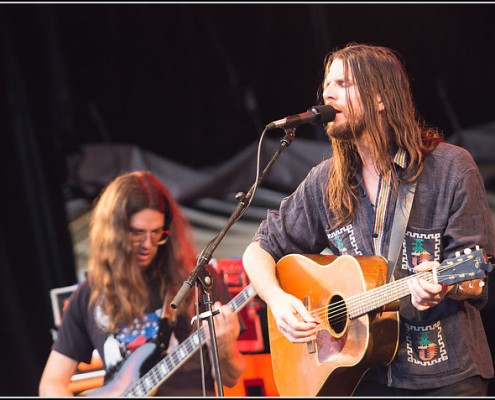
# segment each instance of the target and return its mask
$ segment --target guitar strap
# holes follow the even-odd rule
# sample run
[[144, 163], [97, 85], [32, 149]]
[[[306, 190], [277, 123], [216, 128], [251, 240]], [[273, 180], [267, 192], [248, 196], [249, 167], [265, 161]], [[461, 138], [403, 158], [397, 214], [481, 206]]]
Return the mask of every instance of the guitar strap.
[[388, 283], [392, 279], [396, 264], [397, 264], [404, 238], [408, 219], [413, 201], [417, 181], [415, 180], [410, 183], [400, 183], [398, 196], [395, 211], [390, 240], [388, 260], [387, 281]]

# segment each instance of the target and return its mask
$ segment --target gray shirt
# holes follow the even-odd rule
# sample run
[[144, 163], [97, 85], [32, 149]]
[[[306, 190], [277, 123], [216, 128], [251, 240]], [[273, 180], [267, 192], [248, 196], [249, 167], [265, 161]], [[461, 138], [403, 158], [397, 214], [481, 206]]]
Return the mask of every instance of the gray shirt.
[[[495, 248], [493, 223], [482, 178], [472, 157], [465, 149], [442, 142], [427, 158], [418, 181], [402, 248], [394, 273], [395, 280], [413, 274], [413, 267], [425, 259], [440, 262], [455, 256], [456, 252], [479, 245], [487, 254], [493, 254]], [[282, 200], [279, 210], [269, 210], [266, 218], [261, 224], [254, 239], [277, 260], [288, 254], [317, 254], [326, 250], [335, 255], [381, 255], [387, 258], [397, 196], [389, 180], [384, 179], [379, 182], [376, 205], [372, 205], [361, 183], [355, 220], [332, 229], [330, 222], [332, 217], [326, 193], [331, 160], [326, 160], [313, 168], [293, 194]], [[434, 308], [421, 312], [411, 305], [409, 296], [401, 298], [399, 347], [393, 361], [389, 366], [374, 371], [382, 382], [392, 386], [411, 389], [424, 389], [444, 386], [474, 375], [490, 378], [494, 376], [493, 365], [479, 310], [487, 302], [486, 286], [482, 298], [476, 301], [457, 301], [447, 298]], [[394, 159], [398, 169], [406, 166], [405, 153], [399, 149]]]

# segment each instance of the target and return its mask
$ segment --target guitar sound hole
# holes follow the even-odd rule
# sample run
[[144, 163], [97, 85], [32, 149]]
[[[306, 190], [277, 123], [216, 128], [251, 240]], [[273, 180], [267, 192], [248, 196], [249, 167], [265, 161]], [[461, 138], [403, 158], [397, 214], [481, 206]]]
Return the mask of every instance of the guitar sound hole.
[[346, 304], [341, 296], [336, 295], [331, 298], [327, 316], [330, 328], [337, 334], [341, 334], [346, 327], [347, 321], [347, 309]]

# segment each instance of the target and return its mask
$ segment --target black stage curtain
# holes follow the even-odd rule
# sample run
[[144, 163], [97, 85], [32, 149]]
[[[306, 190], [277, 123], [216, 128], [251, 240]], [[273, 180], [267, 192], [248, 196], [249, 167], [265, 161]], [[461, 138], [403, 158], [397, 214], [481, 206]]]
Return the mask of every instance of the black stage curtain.
[[[67, 104], [63, 83], [63, 64], [57, 56], [51, 21], [50, 8], [27, 8], [22, 13], [12, 13], [9, 7], [3, 5], [0, 9], [1, 73], [2, 119], [0, 154], [2, 217], [0, 243], [0, 265], [2, 270], [0, 282], [1, 314], [3, 318], [1, 355], [2, 369], [0, 389], [0, 396], [37, 396], [40, 377], [52, 344], [51, 330], [53, 323], [49, 293], [51, 288], [69, 285], [76, 282], [75, 266], [65, 210], [62, 183], [65, 179], [63, 161], [53, 139], [55, 132], [61, 132], [60, 121], [56, 121], [55, 112], [62, 103]], [[19, 18], [23, 19], [24, 24], [19, 24]]]
[[[71, 87], [77, 79], [70, 80], [69, 70], [77, 76], [87, 74], [86, 67], [100, 57], [103, 62], [93, 69], [104, 71], [93, 86], [103, 86], [110, 93], [117, 93], [105, 104], [109, 108], [115, 102], [122, 106], [113, 116], [115, 131], [132, 121], [130, 132], [123, 140], [136, 139], [136, 133], [149, 132], [147, 147], [166, 149], [171, 157], [182, 147], [188, 152], [189, 163], [198, 166], [218, 164], [217, 156], [223, 160], [242, 144], [252, 143], [264, 122], [300, 111], [298, 104], [308, 104], [319, 81], [317, 75], [309, 85], [298, 77], [309, 75], [308, 70], [290, 71], [291, 60], [286, 55], [319, 41], [310, 38], [309, 43], [300, 33], [297, 41], [287, 40], [286, 34], [295, 27], [280, 17], [280, 8], [263, 9], [261, 14], [246, 14], [261, 19], [243, 18], [251, 26], [260, 27], [254, 51], [261, 52], [254, 65], [243, 65], [250, 76], [269, 76], [277, 58], [284, 61], [281, 79], [295, 85], [295, 92], [308, 95], [284, 96], [295, 103], [283, 104], [279, 91], [268, 89], [270, 97], [264, 103], [280, 107], [262, 118], [258, 113], [257, 102], [248, 96], [250, 92], [237, 74], [212, 20], [204, 25], [205, 8], [199, 8], [197, 14], [181, 7], [163, 23], [160, 17], [145, 25], [152, 37], [162, 37], [175, 46], [186, 60], [185, 64], [156, 62], [173, 56], [166, 52], [150, 51], [142, 37], [134, 35], [135, 24], [126, 32], [133, 38], [132, 45], [140, 50], [136, 53], [128, 52], [128, 41], [121, 39], [121, 28], [133, 20], [136, 9], [119, 8], [108, 14], [109, 8], [87, 9], [80, 19], [82, 39], [75, 45], [59, 27], [75, 23], [65, 14], [57, 15], [56, 4], [1, 4], [0, 9], [0, 99], [0, 173], [2, 188], [0, 198], [3, 213], [0, 226], [0, 294], [2, 318], [0, 396], [36, 396], [40, 377], [52, 344], [53, 319], [49, 294], [50, 289], [76, 283], [75, 263], [65, 207], [67, 172], [65, 155], [79, 148], [77, 131], [89, 126], [77, 123], [82, 101], [73, 99]], [[166, 94], [150, 72], [152, 67], [167, 76], [191, 76], [192, 92], [181, 86], [175, 91], [165, 79]], [[493, 354], [495, 290], [491, 290], [490, 304], [482, 312]], [[103, 40], [86, 28], [97, 16], [104, 18], [102, 26], [109, 28]], [[161, 125], [148, 116], [163, 113], [164, 109], [174, 110], [180, 128], [172, 126], [170, 119], [162, 118]], [[322, 48], [329, 50], [333, 43], [322, 43], [303, 60], [305, 65], [321, 59]], [[142, 100], [142, 94], [153, 88], [161, 94], [150, 112], [148, 102]], [[210, 14], [218, 13], [221, 20], [233, 26], [240, 22], [216, 6]], [[407, 52], [404, 37], [399, 35], [390, 45], [398, 48], [410, 60], [415, 59]], [[133, 83], [127, 95], [127, 77], [133, 75], [136, 70], [142, 80]], [[271, 26], [274, 15], [291, 29], [283, 30]], [[222, 169], [220, 185], [232, 182], [230, 172]], [[350, 39], [361, 24], [342, 24], [338, 30], [351, 27]], [[449, 44], [460, 42], [450, 40], [433, 50], [449, 52]], [[178, 45], [176, 32], [180, 27], [187, 34]], [[454, 21], [469, 13], [456, 10], [451, 16]], [[273, 52], [275, 41], [283, 43], [282, 53]], [[204, 64], [212, 71], [212, 76], [204, 80]], [[249, 98], [250, 112], [237, 98]], [[207, 29], [195, 35], [189, 29], [197, 26]], [[320, 9], [312, 9], [312, 20], [317, 22]], [[218, 92], [229, 93], [227, 100], [214, 97]], [[76, 15], [84, 10], [71, 8], [64, 10]], [[131, 112], [135, 107], [147, 111], [141, 115]], [[481, 20], [489, 21], [489, 13], [484, 9]], [[232, 48], [250, 54], [245, 48], [236, 44]], [[69, 69], [70, 55], [79, 55]], [[155, 13], [154, 9], [137, 15], [144, 17]], [[157, 26], [171, 27], [160, 35]], [[100, 126], [103, 138], [108, 140], [107, 130]], [[170, 138], [185, 138], [171, 146]], [[131, 115], [129, 119], [121, 118], [122, 110]], [[310, 71], [321, 71], [319, 61]], [[184, 121], [192, 125], [190, 130], [183, 129]], [[474, 111], [490, 110], [490, 107], [477, 107]], [[417, 36], [413, 35], [413, 48], [417, 47]], [[85, 142], [91, 132], [88, 128], [84, 133]], [[428, 14], [431, 21], [437, 21], [435, 14]], [[490, 37], [477, 30], [479, 37]], [[457, 40], [465, 35], [459, 30]], [[262, 92], [254, 86], [253, 94]], [[348, 10], [354, 18], [356, 10]], [[491, 26], [477, 23], [475, 27]], [[433, 87], [424, 83], [422, 89]], [[84, 88], [89, 79], [79, 85]], [[424, 106], [425, 111], [436, 108]], [[492, 273], [491, 288], [495, 285]], [[117, 19], [122, 12], [125, 19]], [[104, 57], [110, 50], [112, 57]], [[412, 75], [420, 73], [413, 68]], [[87, 57], [96, 52], [97, 57]], [[150, 53], [150, 58], [140, 59]], [[267, 83], [260, 81], [260, 88]], [[347, 41], [347, 35], [339, 40]], [[214, 60], [207, 57], [211, 52]]]

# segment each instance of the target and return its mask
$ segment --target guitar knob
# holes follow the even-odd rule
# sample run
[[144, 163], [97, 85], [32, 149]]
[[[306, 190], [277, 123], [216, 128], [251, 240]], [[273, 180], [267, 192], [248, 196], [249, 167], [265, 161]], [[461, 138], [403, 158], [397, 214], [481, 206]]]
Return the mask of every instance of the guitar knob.
[[460, 255], [460, 251], [456, 251], [455, 253], [455, 257], [460, 257], [461, 253]]
[[467, 249], [464, 249], [464, 254], [467, 255], [471, 253], [473, 251], [469, 248], [465, 248]]
[[479, 283], [480, 288], [481, 287], [484, 287], [485, 285], [484, 279], [483, 281], [482, 279]]

